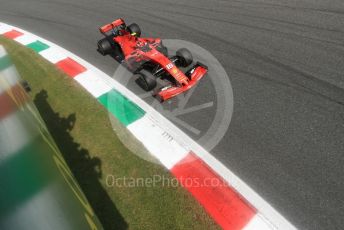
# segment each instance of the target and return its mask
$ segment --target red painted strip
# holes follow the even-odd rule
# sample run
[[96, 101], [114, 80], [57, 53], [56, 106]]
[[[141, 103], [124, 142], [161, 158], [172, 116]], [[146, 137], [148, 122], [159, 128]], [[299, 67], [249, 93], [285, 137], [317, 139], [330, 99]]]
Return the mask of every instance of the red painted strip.
[[74, 77], [79, 74], [87, 70], [86, 69], [86, 68], [74, 60], [70, 58], [66, 58], [56, 63], [57, 67], [61, 69], [63, 71], [68, 75], [71, 77]]
[[257, 211], [252, 207], [231, 187], [226, 183], [199, 158], [194, 153], [190, 153], [182, 160], [170, 170], [183, 186], [191, 193], [213, 218], [223, 229], [238, 230], [242, 229], [251, 219]]
[[5, 37], [12, 39], [14, 39], [18, 37], [23, 35], [24, 34], [16, 30], [12, 30], [10, 31], [9, 31], [3, 34]]
[[7, 115], [11, 113], [15, 110], [16, 106], [15, 107], [13, 103], [10, 99], [8, 95], [9, 94], [4, 93], [0, 95], [0, 103], [1, 107], [0, 114], [0, 120], [7, 116]]
[[28, 101], [28, 96], [24, 91], [24, 90], [21, 86], [17, 84], [8, 90], [0, 94], [0, 120], [4, 118], [15, 111], [27, 101]]

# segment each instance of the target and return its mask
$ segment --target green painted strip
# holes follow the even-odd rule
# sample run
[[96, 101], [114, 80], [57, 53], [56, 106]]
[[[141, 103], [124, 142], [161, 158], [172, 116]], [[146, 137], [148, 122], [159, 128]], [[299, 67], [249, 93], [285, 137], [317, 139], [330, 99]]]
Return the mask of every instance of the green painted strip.
[[1, 71], [7, 68], [12, 64], [9, 57], [7, 56], [8, 55], [4, 56], [0, 58], [0, 71]]
[[37, 52], [40, 52], [44, 50], [49, 48], [49, 46], [42, 42], [38, 41], [31, 43], [26, 46], [32, 49]]
[[134, 122], [144, 116], [145, 112], [144, 110], [139, 107], [134, 103], [117, 91], [113, 89], [113, 90], [110, 91], [98, 97], [98, 99], [108, 110], [110, 112], [123, 124], [126, 126]]

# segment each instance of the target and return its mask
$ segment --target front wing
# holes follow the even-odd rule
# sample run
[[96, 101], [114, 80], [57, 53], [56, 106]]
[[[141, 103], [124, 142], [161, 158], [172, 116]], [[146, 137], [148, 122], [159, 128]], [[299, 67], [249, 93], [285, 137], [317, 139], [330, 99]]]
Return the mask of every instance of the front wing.
[[160, 102], [162, 102], [174, 97], [188, 90], [193, 87], [204, 77], [208, 70], [206, 66], [198, 62], [197, 62], [194, 67], [190, 69], [187, 74], [190, 79], [190, 80], [187, 85], [181, 86], [170, 86], [162, 88], [161, 90], [154, 95]]

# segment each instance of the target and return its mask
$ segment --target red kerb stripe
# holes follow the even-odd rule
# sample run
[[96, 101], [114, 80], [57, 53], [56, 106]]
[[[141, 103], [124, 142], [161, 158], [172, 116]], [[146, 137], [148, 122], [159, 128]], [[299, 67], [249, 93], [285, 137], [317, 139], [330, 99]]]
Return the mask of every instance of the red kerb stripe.
[[221, 227], [224, 229], [238, 230], [243, 228], [252, 218], [257, 211], [247, 203], [239, 194], [211, 169], [199, 158], [194, 153], [190, 153], [182, 160], [170, 170], [179, 181], [198, 201]]
[[21, 86], [17, 84], [18, 85], [16, 85], [0, 94], [0, 108], [1, 106], [0, 113], [0, 120], [4, 118], [14, 112], [27, 101], [28, 101], [28, 95], [26, 94]]
[[14, 39], [18, 37], [23, 35], [24, 34], [16, 30], [12, 30], [10, 31], [9, 31], [3, 34], [5, 37], [12, 39]]
[[74, 77], [79, 74], [87, 70], [86, 69], [86, 68], [78, 63], [74, 60], [70, 58], [66, 58], [56, 63], [56, 66], [66, 73], [68, 75], [71, 77]]

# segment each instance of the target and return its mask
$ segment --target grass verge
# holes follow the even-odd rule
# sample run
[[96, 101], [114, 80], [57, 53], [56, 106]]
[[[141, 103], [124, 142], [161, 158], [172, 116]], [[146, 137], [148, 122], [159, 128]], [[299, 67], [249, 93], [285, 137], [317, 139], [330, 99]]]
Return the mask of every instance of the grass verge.
[[[75, 81], [56, 69], [54, 65], [45, 60], [32, 50], [0, 36], [0, 44], [5, 47], [22, 78], [28, 81], [32, 89], [31, 96], [50, 132], [105, 229], [218, 229], [218, 227], [202, 208], [185, 189], [179, 186], [175, 187], [158, 185], [154, 186], [125, 186], [111, 185], [114, 178], [146, 178], [163, 177], [170, 180], [174, 179], [167, 170], [160, 166], [141, 159], [127, 149], [121, 142], [112, 128], [107, 111]], [[127, 132], [123, 126], [119, 132]], [[122, 126], [118, 123], [117, 128]], [[107, 184], [106, 179], [111, 183]]]

